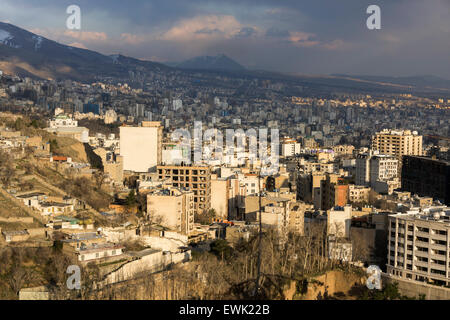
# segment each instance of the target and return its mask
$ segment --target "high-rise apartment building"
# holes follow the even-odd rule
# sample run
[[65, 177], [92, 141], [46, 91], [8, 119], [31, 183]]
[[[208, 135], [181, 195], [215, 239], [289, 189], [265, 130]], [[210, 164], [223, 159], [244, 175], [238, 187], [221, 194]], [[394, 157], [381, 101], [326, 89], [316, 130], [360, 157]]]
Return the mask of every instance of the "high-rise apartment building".
[[385, 129], [375, 134], [372, 138], [372, 150], [377, 151], [381, 154], [390, 155], [395, 156], [401, 162], [403, 155], [422, 155], [422, 143], [423, 137], [419, 135], [416, 131], [404, 130], [393, 130]]
[[370, 164], [371, 154], [358, 154], [356, 158], [356, 167], [355, 184], [357, 185], [368, 186], [370, 183]]
[[369, 153], [357, 155], [356, 164], [356, 171], [355, 184], [362, 186], [370, 186], [375, 191], [379, 193], [384, 193], [391, 194], [394, 190], [400, 186], [400, 180], [398, 179], [399, 173], [399, 161], [395, 156], [391, 155], [378, 154], [378, 151], [375, 151], [375, 155], [371, 150]]
[[388, 155], [374, 155], [370, 160], [370, 180], [371, 184], [372, 184], [378, 181], [387, 181], [391, 179], [396, 178], [398, 174], [398, 165], [399, 161], [392, 156]]
[[344, 206], [348, 203], [349, 185], [343, 183], [343, 179], [336, 174], [327, 174], [325, 180], [321, 180], [320, 191], [320, 197], [321, 201], [320, 208], [322, 210], [328, 210], [336, 206]]
[[295, 139], [289, 138], [285, 138], [281, 143], [281, 152], [282, 156], [287, 157], [292, 157], [300, 153], [300, 150], [301, 144], [296, 141]]
[[436, 207], [419, 212], [417, 211], [404, 214], [395, 214], [389, 216], [389, 232], [388, 255], [387, 272], [390, 277], [448, 286], [450, 283], [450, 264], [448, 261], [450, 254], [450, 209], [443, 207]]
[[448, 205], [450, 205], [450, 162], [447, 161], [430, 158], [414, 156], [403, 156], [402, 179], [402, 189], [423, 196], [427, 196], [435, 198]]
[[173, 187], [178, 187], [187, 188], [194, 193], [194, 209], [195, 213], [200, 214], [211, 209], [211, 171], [209, 166], [158, 166], [157, 171], [159, 179], [168, 179]]

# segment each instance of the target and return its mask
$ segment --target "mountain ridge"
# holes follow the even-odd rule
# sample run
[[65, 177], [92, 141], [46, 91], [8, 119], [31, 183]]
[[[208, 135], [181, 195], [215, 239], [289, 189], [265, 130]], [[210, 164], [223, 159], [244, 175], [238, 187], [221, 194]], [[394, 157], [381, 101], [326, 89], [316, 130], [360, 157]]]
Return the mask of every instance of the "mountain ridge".
[[115, 60], [108, 56], [91, 50], [68, 46], [35, 34], [11, 24], [0, 22], [0, 69], [19, 75], [33, 75], [39, 78], [50, 79], [69, 78], [75, 80], [94, 80], [99, 73], [105, 76], [118, 77], [123, 76], [136, 69], [142, 69], [142, 71], [155, 71], [169, 69], [170, 67], [155, 62], [145, 61], [119, 55], [118, 54]]
[[224, 54], [219, 54], [215, 56], [203, 55], [205, 56], [199, 56], [177, 63], [167, 63], [167, 65], [183, 69], [202, 70], [232, 71], [246, 71], [247, 69], [237, 62]]

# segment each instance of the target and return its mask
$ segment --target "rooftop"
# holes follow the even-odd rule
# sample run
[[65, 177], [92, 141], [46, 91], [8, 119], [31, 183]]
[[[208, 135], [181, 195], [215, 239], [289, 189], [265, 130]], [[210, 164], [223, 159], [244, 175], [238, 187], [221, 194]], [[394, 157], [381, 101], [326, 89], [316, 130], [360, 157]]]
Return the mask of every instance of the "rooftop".
[[450, 227], [450, 207], [440, 206], [435, 206], [427, 208], [424, 209], [420, 208], [413, 210], [411, 210], [405, 213], [397, 213], [389, 216], [407, 220], [419, 220], [439, 222], [444, 223]]

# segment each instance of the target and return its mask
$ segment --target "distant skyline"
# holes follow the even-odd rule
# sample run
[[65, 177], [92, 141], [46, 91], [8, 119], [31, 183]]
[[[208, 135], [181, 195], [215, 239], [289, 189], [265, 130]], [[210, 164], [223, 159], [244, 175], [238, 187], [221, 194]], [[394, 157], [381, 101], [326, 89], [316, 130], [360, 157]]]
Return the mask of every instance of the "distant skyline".
[[[182, 61], [196, 56], [225, 54], [249, 69], [253, 69], [306, 74], [325, 74], [340, 73], [364, 75], [407, 76], [422, 75], [434, 75], [450, 79], [450, 0], [350, 0], [346, 1], [326, 0], [305, 1], [299, 0], [230, 0], [226, 1], [186, 0], [119, 1], [113, 0], [88, 1], [84, 0], [42, 0], [38, 2], [19, 0], [1, 0], [0, 21], [10, 23], [61, 43], [89, 49], [105, 54], [121, 54], [141, 59], [163, 62]], [[66, 8], [73, 4], [80, 6], [82, 15], [82, 27], [80, 31], [66, 29]], [[366, 26], [366, 8], [373, 4], [380, 5], [382, 30], [368, 30]]]

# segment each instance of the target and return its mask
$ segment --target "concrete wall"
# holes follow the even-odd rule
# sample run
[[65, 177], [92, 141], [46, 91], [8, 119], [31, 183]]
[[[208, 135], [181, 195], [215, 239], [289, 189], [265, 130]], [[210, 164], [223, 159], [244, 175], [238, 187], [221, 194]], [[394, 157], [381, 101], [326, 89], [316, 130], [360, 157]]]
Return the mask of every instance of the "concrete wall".
[[163, 237], [145, 236], [144, 237], [140, 237], [141, 241], [146, 245], [152, 247], [150, 248], [161, 250], [174, 252], [178, 250], [179, 247], [188, 245], [186, 244], [188, 243], [178, 239], [172, 239]]
[[170, 231], [165, 231], [164, 234], [164, 238], [170, 239], [176, 241], [178, 240], [181, 241], [186, 244], [188, 243], [188, 237], [187, 235], [183, 235], [179, 233]]
[[28, 228], [26, 229], [30, 236], [31, 237], [45, 237], [46, 235], [46, 229], [44, 228]]
[[13, 223], [17, 222], [24, 223], [30, 223], [30, 225], [34, 221], [32, 217], [7, 217], [9, 218], [0, 217], [0, 222]]
[[162, 251], [158, 251], [151, 254], [145, 256], [137, 260], [132, 261], [123, 265], [117, 270], [112, 272], [105, 277], [104, 283], [109, 284], [132, 279], [138, 275], [143, 272], [157, 272], [162, 270], [166, 267], [172, 263], [178, 263], [190, 260], [191, 256], [190, 251], [181, 253], [173, 253], [165, 254], [164, 255]]
[[29, 288], [25, 288], [19, 291], [19, 300], [50, 300], [50, 294], [48, 289], [42, 286], [41, 287]]
[[450, 300], [450, 288], [441, 287], [427, 284], [410, 280], [404, 280], [396, 278], [392, 278], [382, 274], [382, 281], [391, 282], [397, 282], [400, 294], [411, 297], [419, 298], [419, 295], [425, 295], [425, 299], [430, 300]]
[[118, 243], [123, 242], [130, 240], [134, 240], [137, 238], [135, 229], [118, 229], [114, 230], [114, 228], [105, 228], [101, 231], [106, 238], [108, 242]]

